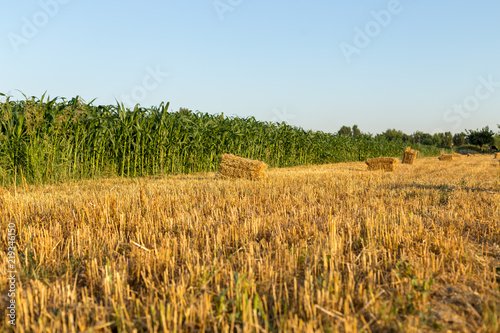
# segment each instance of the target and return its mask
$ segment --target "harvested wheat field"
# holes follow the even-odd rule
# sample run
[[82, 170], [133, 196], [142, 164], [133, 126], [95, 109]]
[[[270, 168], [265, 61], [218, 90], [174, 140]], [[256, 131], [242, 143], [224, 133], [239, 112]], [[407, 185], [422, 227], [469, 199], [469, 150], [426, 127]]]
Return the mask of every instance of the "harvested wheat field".
[[[9, 222], [16, 225], [18, 243], [16, 267], [20, 280], [17, 284], [17, 331], [22, 332], [168, 332], [430, 332], [500, 332], [500, 165], [489, 155], [443, 163], [434, 158], [417, 159], [413, 165], [402, 165], [394, 172], [368, 172], [363, 162], [269, 170], [267, 178], [257, 182], [249, 180], [215, 180], [215, 173], [135, 180], [112, 179], [45, 186], [2, 189], [0, 200], [0, 218], [5, 229]], [[1, 274], [2, 309], [6, 308], [8, 288], [7, 274]], [[2, 251], [7, 252], [7, 234], [2, 232]], [[7, 330], [7, 315], [1, 315], [0, 328]], [[6, 256], [2, 256], [1, 271], [8, 272]]]

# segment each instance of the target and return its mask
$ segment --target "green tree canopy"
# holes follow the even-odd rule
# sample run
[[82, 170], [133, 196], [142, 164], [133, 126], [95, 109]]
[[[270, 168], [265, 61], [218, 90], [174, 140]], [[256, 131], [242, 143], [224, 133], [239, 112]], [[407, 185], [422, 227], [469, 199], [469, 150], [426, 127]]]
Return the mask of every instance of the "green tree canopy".
[[493, 141], [494, 136], [494, 132], [490, 130], [488, 126], [487, 126], [480, 130], [466, 130], [467, 135], [466, 137], [470, 144], [477, 145], [483, 148], [484, 145], [489, 144]]
[[391, 129], [387, 129], [386, 131], [379, 135], [383, 138], [389, 141], [397, 141], [397, 140], [405, 142], [408, 141], [408, 135], [401, 131], [402, 130]]
[[461, 133], [457, 133], [453, 135], [453, 142], [454, 146], [461, 146], [465, 144], [466, 144], [466, 134], [462, 132]]
[[347, 126], [343, 125], [338, 132], [339, 135], [348, 136], [352, 136], [353, 134], [351, 127]]
[[445, 146], [451, 147], [453, 144], [453, 136], [451, 132], [445, 132], [443, 138], [442, 144]]
[[359, 130], [358, 125], [355, 124], [352, 128], [352, 134], [353, 136], [357, 136], [361, 135], [361, 131]]

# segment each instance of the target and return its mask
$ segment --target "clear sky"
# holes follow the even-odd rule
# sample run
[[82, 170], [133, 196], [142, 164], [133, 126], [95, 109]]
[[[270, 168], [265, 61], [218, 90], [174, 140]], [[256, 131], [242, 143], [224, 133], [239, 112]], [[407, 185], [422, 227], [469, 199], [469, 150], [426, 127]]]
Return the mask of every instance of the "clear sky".
[[363, 132], [379, 133], [389, 128], [397, 128], [409, 133], [420, 130], [432, 133], [438, 131], [456, 132], [488, 126], [496, 131], [500, 120], [500, 2], [495, 0], [471, 1], [392, 0], [388, 1], [283, 0], [265, 1], [251, 0], [133, 1], [123, 0], [89, 1], [67, 0], [43, 0], [39, 1], [4, 1], [0, 13], [0, 91], [22, 99], [18, 89], [27, 95], [40, 97], [45, 91], [52, 97], [60, 96], [69, 98], [79, 95], [87, 101], [97, 98], [95, 104], [113, 104], [117, 100], [133, 106], [136, 102], [147, 107], [169, 100], [172, 111], [183, 107], [204, 112], [255, 118], [267, 121], [283, 121], [308, 129], [335, 132], [343, 125], [357, 124]]

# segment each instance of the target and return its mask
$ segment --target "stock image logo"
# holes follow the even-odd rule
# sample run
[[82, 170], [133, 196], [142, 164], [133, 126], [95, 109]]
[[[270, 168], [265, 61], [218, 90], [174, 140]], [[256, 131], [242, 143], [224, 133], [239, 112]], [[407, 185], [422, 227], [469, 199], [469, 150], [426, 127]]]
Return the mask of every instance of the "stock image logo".
[[273, 114], [272, 118], [270, 120], [271, 122], [276, 123], [280, 123], [284, 122], [288, 124], [297, 117], [293, 114], [288, 112], [286, 107], [282, 107], [281, 109], [277, 108], [272, 109]]
[[244, 0], [214, 0], [212, 3], [213, 7], [217, 14], [220, 20], [220, 21], [224, 21], [225, 16], [228, 12], [232, 12], [239, 6], [240, 6], [243, 1]]
[[495, 81], [491, 73], [488, 77], [480, 76], [478, 79], [479, 82], [475, 88], [473, 93], [467, 96], [459, 103], [454, 104], [453, 106], [445, 111], [443, 115], [443, 120], [447, 123], [452, 124], [452, 129], [458, 129], [464, 119], [468, 119], [472, 113], [476, 112], [480, 107], [482, 102], [484, 102], [493, 96], [500, 88], [500, 81]]
[[124, 104], [128, 107], [133, 107], [137, 104], [139, 104], [145, 100], [149, 94], [151, 92], [157, 89], [165, 80], [169, 75], [169, 73], [165, 72], [157, 65], [155, 69], [150, 66], [146, 67], [146, 73], [143, 77], [141, 84], [136, 85], [131, 89], [129, 93], [120, 95], [120, 97]]
[[403, 12], [404, 8], [400, 0], [390, 0], [388, 3], [386, 8], [378, 11], [372, 10], [369, 15], [373, 18], [361, 27], [357, 26], [353, 28], [355, 33], [352, 42], [343, 42], [339, 44], [339, 46], [347, 62], [351, 64], [354, 56], [361, 54], [362, 50], [367, 48], [372, 42], [376, 38], [382, 33], [383, 29], [387, 28], [392, 22], [394, 18]]
[[33, 14], [30, 18], [24, 16], [21, 20], [22, 24], [19, 32], [11, 32], [8, 34], [8, 38], [12, 47], [15, 52], [19, 52], [21, 46], [28, 44], [30, 40], [34, 39], [40, 32], [44, 28], [49, 24], [50, 20], [58, 15], [62, 6], [70, 2], [70, 0], [48, 0], [44, 1], [40, 1], [39, 4], [40, 9]]

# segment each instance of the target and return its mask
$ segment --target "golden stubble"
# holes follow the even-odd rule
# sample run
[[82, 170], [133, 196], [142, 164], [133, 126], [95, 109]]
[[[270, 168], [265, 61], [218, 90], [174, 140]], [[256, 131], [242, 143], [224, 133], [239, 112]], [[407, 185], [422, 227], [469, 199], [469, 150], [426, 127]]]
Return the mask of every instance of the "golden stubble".
[[[494, 332], [500, 330], [500, 164], [489, 156], [476, 156], [443, 163], [436, 158], [417, 159], [413, 165], [400, 164], [396, 172], [369, 172], [363, 162], [269, 170], [267, 178], [260, 181], [240, 180], [216, 180], [213, 173], [136, 179], [105, 179], [32, 187], [2, 188], [0, 200], [0, 218], [4, 227], [15, 222], [18, 232], [17, 268], [21, 280], [17, 286], [17, 330], [39, 332], [114, 331], [195, 331], [248, 332], [267, 331], [326, 332], [443, 331]], [[7, 302], [7, 276], [0, 275], [2, 302]], [[2, 233], [2, 251], [7, 251], [7, 235]], [[7, 259], [3, 256], [0, 269], [6, 271]], [[8, 326], [4, 314], [0, 321], [3, 330]]]

